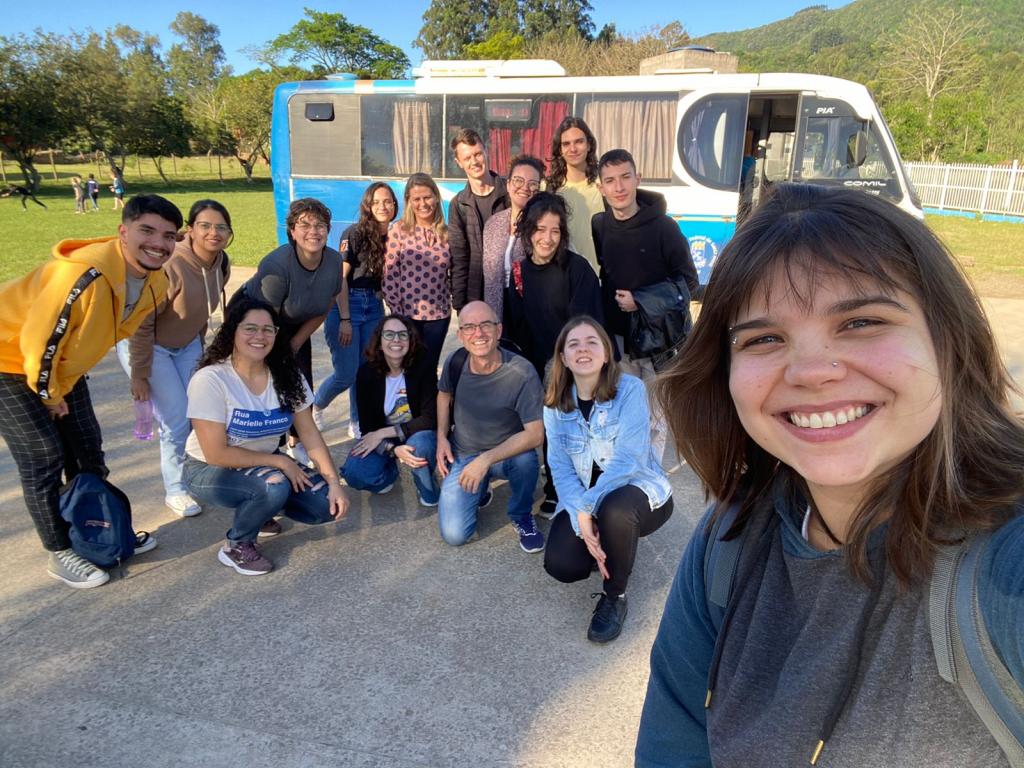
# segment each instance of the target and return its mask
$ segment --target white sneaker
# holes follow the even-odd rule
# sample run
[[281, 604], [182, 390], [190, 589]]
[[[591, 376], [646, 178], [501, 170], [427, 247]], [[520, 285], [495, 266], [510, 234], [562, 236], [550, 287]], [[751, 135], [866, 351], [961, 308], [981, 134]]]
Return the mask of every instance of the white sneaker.
[[312, 418], [316, 427], [319, 431], [323, 432], [325, 427], [325, 422], [324, 411], [312, 405]]
[[62, 581], [70, 587], [77, 589], [86, 589], [101, 586], [109, 580], [109, 574], [75, 553], [72, 548], [50, 553], [47, 572], [52, 578]]
[[395, 483], [392, 482], [374, 493], [377, 495], [382, 495], [386, 494], [391, 491], [394, 487]]
[[294, 445], [288, 446], [284, 452], [300, 465], [307, 467], [311, 466], [312, 462], [306, 450], [300, 441]]
[[192, 517], [200, 514], [202, 510], [199, 504], [188, 494], [173, 494], [165, 497], [165, 504], [172, 512], [181, 517]]
[[157, 548], [157, 541], [152, 535], [145, 531], [138, 531], [135, 533], [136, 541], [134, 552], [135, 555], [143, 554]]

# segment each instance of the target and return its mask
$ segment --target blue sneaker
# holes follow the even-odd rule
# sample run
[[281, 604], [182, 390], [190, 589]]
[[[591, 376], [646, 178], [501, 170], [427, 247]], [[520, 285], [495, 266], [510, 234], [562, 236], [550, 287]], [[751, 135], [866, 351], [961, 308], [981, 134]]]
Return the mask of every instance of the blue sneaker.
[[545, 541], [544, 536], [537, 527], [532, 515], [526, 518], [522, 523], [512, 522], [513, 527], [519, 535], [520, 545], [524, 552], [531, 553], [537, 553], [544, 549]]

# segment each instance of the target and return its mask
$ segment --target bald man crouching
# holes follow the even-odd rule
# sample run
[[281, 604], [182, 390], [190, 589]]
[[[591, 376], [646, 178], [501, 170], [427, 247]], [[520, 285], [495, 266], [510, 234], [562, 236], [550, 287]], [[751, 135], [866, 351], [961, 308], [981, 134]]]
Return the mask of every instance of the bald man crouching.
[[502, 327], [492, 309], [483, 301], [472, 301], [460, 311], [458, 332], [463, 348], [447, 357], [439, 383], [437, 467], [443, 479], [439, 505], [439, 525], [443, 540], [456, 547], [467, 542], [477, 531], [477, 511], [492, 500], [488, 485], [491, 477], [507, 478], [510, 488], [508, 515], [524, 550], [530, 553], [543, 551], [544, 539], [532, 516], [533, 496], [540, 469], [536, 449], [543, 441], [543, 400], [541, 383], [533, 367], [526, 359], [499, 347]]

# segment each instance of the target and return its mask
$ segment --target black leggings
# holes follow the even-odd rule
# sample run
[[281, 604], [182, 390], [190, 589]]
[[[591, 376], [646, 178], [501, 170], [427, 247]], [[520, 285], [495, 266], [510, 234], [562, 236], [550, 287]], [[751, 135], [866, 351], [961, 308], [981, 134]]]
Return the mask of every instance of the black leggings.
[[[671, 516], [673, 505], [671, 496], [659, 507], [652, 510], [647, 495], [636, 486], [626, 485], [606, 494], [599, 505], [595, 518], [602, 548], [607, 556], [606, 565], [611, 577], [604, 582], [604, 590], [610, 597], [624, 594], [635, 561], [638, 539], [657, 531]], [[575, 512], [568, 511], [555, 516], [549, 532], [545, 553], [544, 566], [549, 575], [562, 582], [569, 583], [589, 578], [595, 562], [582, 538], [576, 535], [568, 515]]]

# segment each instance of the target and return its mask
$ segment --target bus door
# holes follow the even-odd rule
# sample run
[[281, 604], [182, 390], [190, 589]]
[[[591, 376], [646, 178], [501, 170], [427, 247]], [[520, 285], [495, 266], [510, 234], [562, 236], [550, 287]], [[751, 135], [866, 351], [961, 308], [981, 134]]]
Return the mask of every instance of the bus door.
[[692, 255], [702, 284], [706, 284], [710, 276], [711, 268], [720, 250], [732, 236], [736, 224], [749, 96], [746, 87], [732, 92], [703, 90], [681, 93], [679, 100], [672, 186], [666, 192], [670, 213], [678, 222], [689, 242]]
[[887, 150], [878, 125], [868, 117], [858, 115], [852, 106], [841, 100], [809, 95], [802, 100], [799, 130], [794, 155], [793, 179], [827, 185], [857, 188], [898, 203], [904, 198], [893, 157]]
[[755, 93], [750, 96], [745, 130], [737, 215], [738, 224], [764, 198], [773, 183], [790, 179], [798, 113], [799, 94], [763, 94]]

